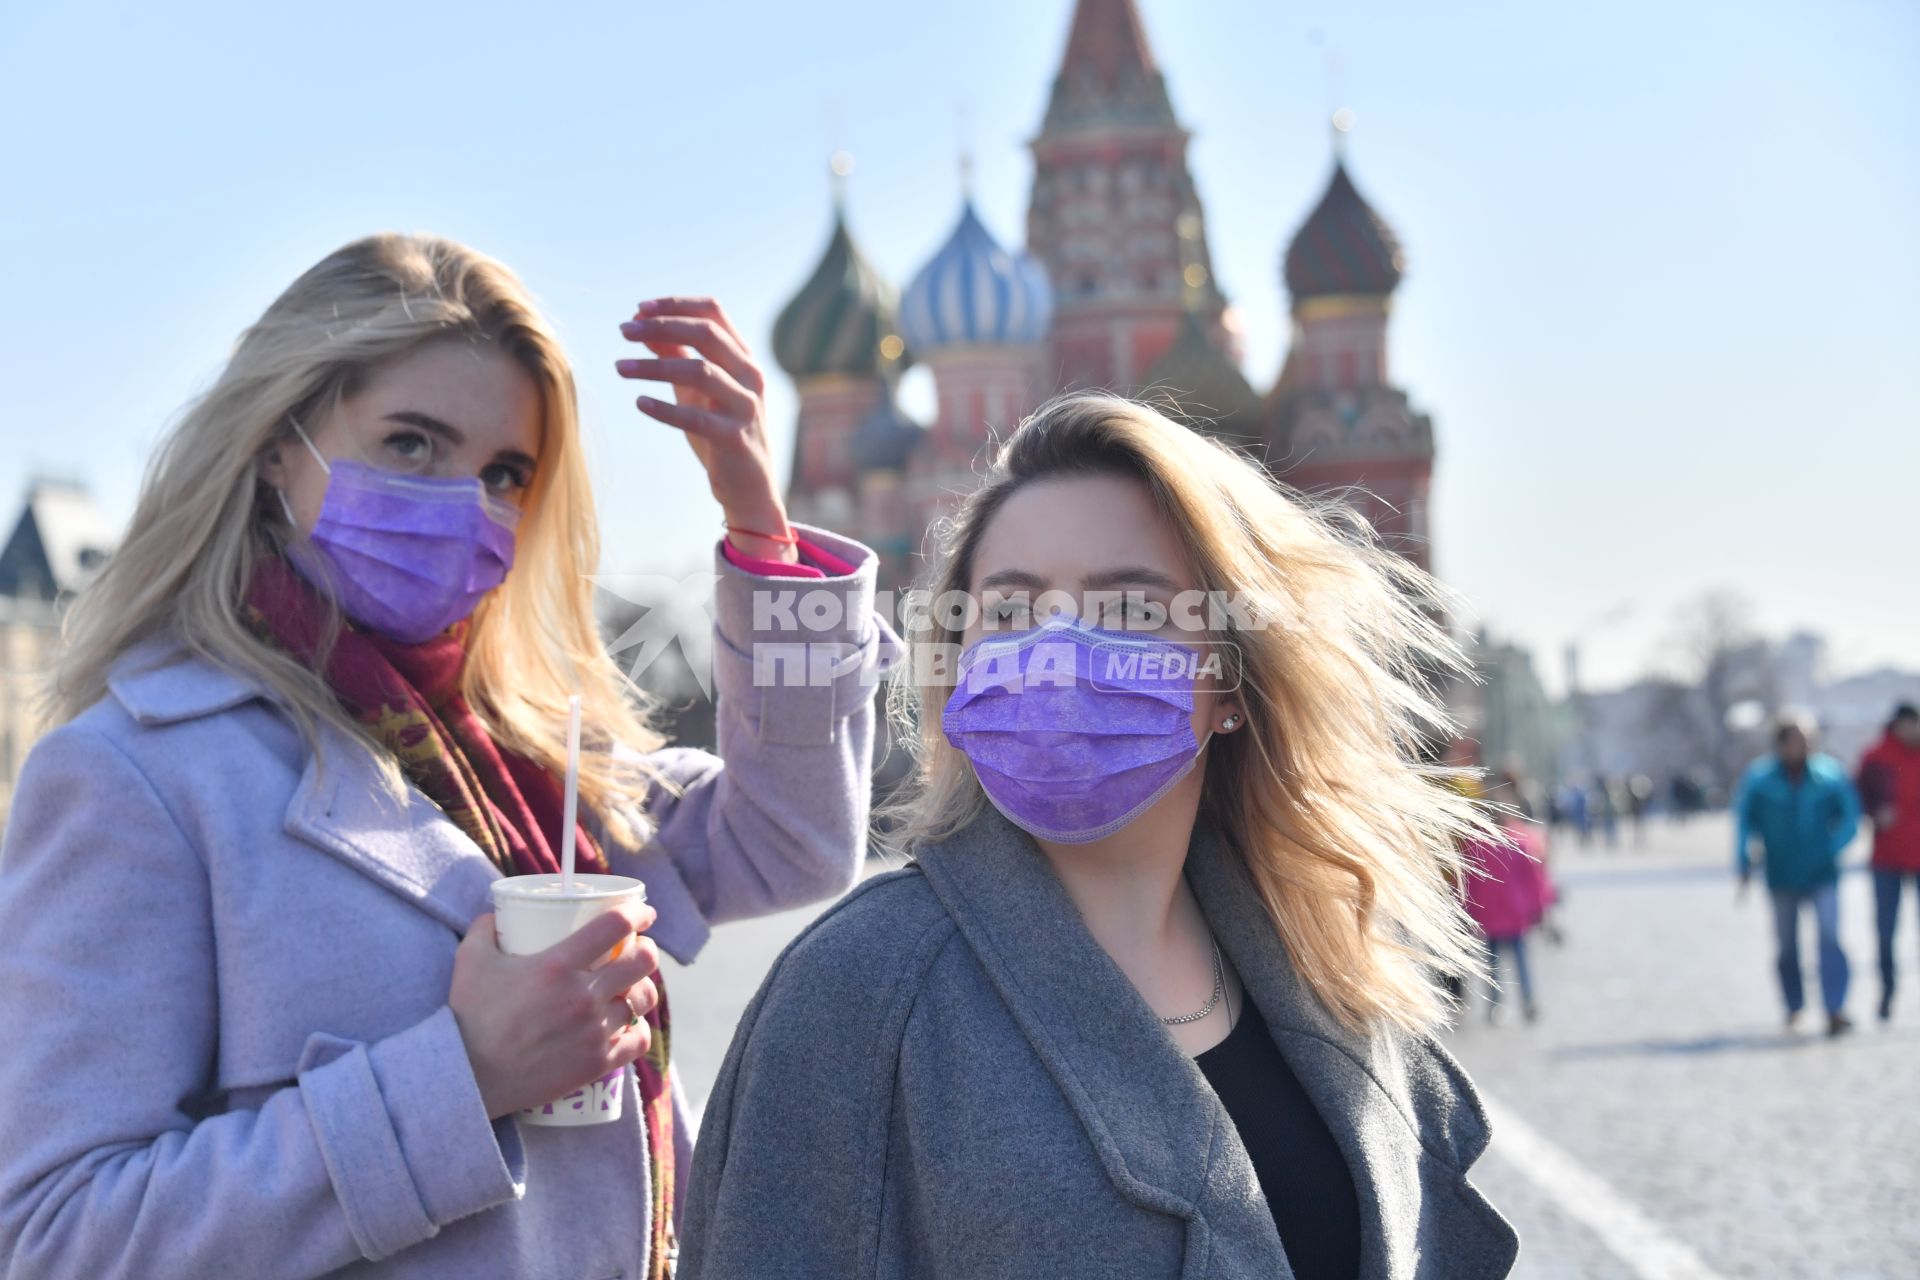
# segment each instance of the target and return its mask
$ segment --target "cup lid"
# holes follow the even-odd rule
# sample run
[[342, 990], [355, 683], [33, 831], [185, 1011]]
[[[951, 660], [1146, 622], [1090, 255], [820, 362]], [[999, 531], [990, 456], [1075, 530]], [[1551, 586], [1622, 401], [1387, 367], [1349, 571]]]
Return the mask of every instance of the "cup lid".
[[572, 893], [560, 892], [564, 878], [559, 872], [503, 877], [492, 881], [488, 889], [495, 900], [512, 899], [526, 904], [565, 903], [626, 897], [637, 893], [644, 902], [646, 896], [644, 882], [634, 877], [609, 874], [577, 873], [573, 876]]

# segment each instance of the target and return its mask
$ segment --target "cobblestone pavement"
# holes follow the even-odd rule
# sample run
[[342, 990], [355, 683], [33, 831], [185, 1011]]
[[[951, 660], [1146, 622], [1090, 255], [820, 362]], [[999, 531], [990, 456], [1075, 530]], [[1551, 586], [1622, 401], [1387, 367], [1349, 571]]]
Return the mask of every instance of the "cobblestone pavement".
[[[1891, 1027], [1872, 1020], [1878, 993], [1869, 876], [1856, 868], [1842, 878], [1842, 937], [1854, 973], [1849, 1005], [1858, 1030], [1841, 1040], [1784, 1032], [1773, 969], [1770, 915], [1763, 890], [1736, 901], [1730, 874], [1731, 832], [1716, 818], [1679, 828], [1651, 825], [1646, 849], [1580, 850], [1563, 838], [1551, 864], [1563, 891], [1564, 945], [1534, 944], [1535, 975], [1542, 1015], [1538, 1024], [1488, 1027], [1475, 1008], [1450, 1041], [1480, 1087], [1719, 1275], [1767, 1277], [1920, 1277], [1920, 935], [1909, 915], [1900, 942], [1902, 995]], [[1505, 1153], [1497, 1128], [1494, 1146], [1475, 1179], [1523, 1230], [1522, 1277], [1603, 1277], [1661, 1273], [1659, 1268], [1633, 1269]], [[1811, 998], [1817, 1001], [1810, 920], [1801, 946]]]
[[[1710, 817], [1679, 828], [1650, 823], [1642, 849], [1623, 831], [1619, 850], [1581, 849], [1559, 839], [1551, 864], [1562, 889], [1562, 946], [1533, 939], [1540, 1021], [1487, 1026], [1478, 1003], [1448, 1040], [1498, 1112], [1518, 1122], [1474, 1169], [1474, 1180], [1521, 1230], [1524, 1251], [1515, 1275], [1536, 1280], [1611, 1280], [1635, 1277], [1920, 1277], [1920, 931], [1911, 915], [1902, 921], [1902, 996], [1891, 1029], [1871, 1019], [1876, 992], [1869, 879], [1857, 869], [1843, 879], [1842, 929], [1855, 977], [1849, 1003], [1859, 1030], [1839, 1041], [1781, 1030], [1765, 892], [1736, 901], [1729, 865], [1731, 834], [1725, 820]], [[779, 949], [818, 912], [813, 908], [722, 928], [693, 968], [668, 967], [676, 1062], [696, 1106], [703, 1103], [738, 1018]], [[1815, 1000], [1810, 921], [1803, 949]]]

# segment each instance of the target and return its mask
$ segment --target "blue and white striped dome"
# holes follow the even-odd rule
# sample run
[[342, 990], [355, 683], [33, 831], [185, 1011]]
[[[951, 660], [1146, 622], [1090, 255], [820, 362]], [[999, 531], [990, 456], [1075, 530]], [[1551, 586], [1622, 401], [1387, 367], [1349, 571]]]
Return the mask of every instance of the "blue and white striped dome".
[[909, 350], [919, 355], [947, 346], [990, 344], [1027, 345], [1043, 340], [1052, 313], [1053, 295], [1043, 267], [1036, 259], [1004, 250], [981, 222], [969, 200], [956, 229], [939, 253], [919, 272], [902, 297], [898, 323]]

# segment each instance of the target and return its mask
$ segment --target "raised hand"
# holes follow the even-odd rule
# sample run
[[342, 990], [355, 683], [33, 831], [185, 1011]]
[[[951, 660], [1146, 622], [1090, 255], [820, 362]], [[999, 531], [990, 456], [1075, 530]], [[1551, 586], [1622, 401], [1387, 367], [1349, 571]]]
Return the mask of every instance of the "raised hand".
[[620, 359], [615, 366], [621, 377], [666, 382], [674, 387], [673, 402], [642, 394], [636, 402], [643, 414], [681, 430], [707, 473], [711, 490], [722, 508], [734, 547], [749, 555], [792, 562], [797, 558], [793, 545], [781, 536], [790, 533], [775, 478], [765, 430], [765, 378], [740, 334], [719, 304], [711, 298], [658, 298], [641, 303], [632, 319], [620, 325], [623, 336], [652, 350], [653, 358]]

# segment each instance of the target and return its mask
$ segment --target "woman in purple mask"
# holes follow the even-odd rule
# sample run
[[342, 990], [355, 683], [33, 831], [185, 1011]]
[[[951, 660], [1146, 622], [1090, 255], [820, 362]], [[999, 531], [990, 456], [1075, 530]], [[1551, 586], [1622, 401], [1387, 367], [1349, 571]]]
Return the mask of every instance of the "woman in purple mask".
[[1053, 401], [1019, 428], [958, 514], [930, 593], [929, 652], [916, 652], [919, 782], [898, 815], [913, 864], [862, 886], [793, 944], [744, 1016], [707, 1107], [687, 1211], [682, 1280], [775, 1276], [1318, 1277], [1501, 1276], [1513, 1263], [1517, 1237], [1465, 1176], [1489, 1139], [1485, 1117], [1463, 1072], [1432, 1036], [1448, 1011], [1437, 978], [1476, 970], [1479, 944], [1450, 887], [1459, 843], [1484, 821], [1416, 749], [1448, 726], [1428, 680], [1463, 661], [1438, 625], [1432, 580], [1372, 542], [1353, 518], [1279, 490], [1249, 461], [1134, 402], [1086, 394]]
[[[668, 748], [601, 643], [592, 606], [599, 540], [568, 362], [521, 284], [500, 264], [444, 239], [387, 235], [348, 244], [296, 280], [251, 328], [155, 457], [125, 540], [74, 606], [53, 700], [61, 723], [31, 752], [11, 808], [0, 874], [0, 1274], [52, 1277], [666, 1276], [692, 1138], [672, 1079], [658, 949], [690, 962], [715, 923], [832, 896], [854, 881], [865, 840], [874, 681], [899, 644], [872, 612], [873, 556], [855, 542], [787, 524], [768, 458], [760, 370], [726, 315], [709, 300], [649, 301], [620, 329], [634, 347], [613, 373], [675, 386], [639, 408], [682, 433], [704, 466], [729, 532], [715, 549], [718, 755]], [[504, 955], [487, 906], [498, 877], [559, 869], [569, 696], [582, 698], [578, 865], [644, 879], [651, 904], [600, 917], [547, 952]], [[833, 599], [804, 637], [757, 633], [754, 592], [801, 576]], [[515, 1117], [592, 1082], [624, 1098], [617, 1122], [552, 1128]], [[756, 645], [821, 645], [836, 688], [756, 680]]]

